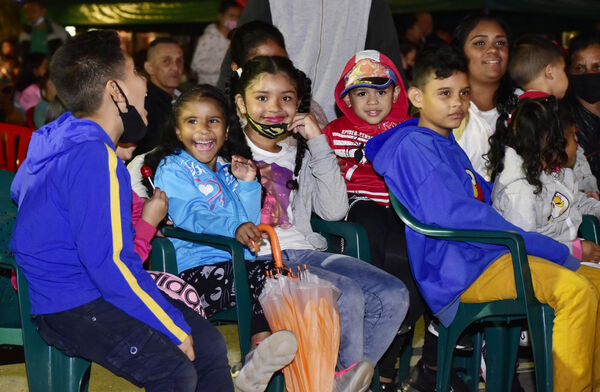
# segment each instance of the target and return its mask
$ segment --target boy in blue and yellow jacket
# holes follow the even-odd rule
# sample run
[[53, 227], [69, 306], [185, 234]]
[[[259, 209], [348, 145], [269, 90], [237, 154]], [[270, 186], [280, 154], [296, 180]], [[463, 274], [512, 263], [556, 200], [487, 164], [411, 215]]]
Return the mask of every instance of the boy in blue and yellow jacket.
[[[461, 121], [468, 109], [470, 88], [468, 84], [466, 61], [460, 52], [452, 47], [444, 46], [423, 51], [414, 67], [414, 86], [410, 88], [408, 94], [412, 104], [419, 109], [420, 118], [409, 120], [369, 141], [366, 147], [366, 154], [393, 193], [417, 220], [429, 225], [459, 229], [488, 230], [508, 230], [518, 232], [525, 240], [536, 298], [554, 308], [555, 314], [553, 337], [553, 357], [562, 359], [554, 362], [554, 389], [564, 391], [581, 391], [599, 387], [600, 363], [596, 350], [600, 336], [597, 320], [600, 270], [579, 265], [578, 261], [570, 255], [567, 247], [543, 235], [524, 231], [504, 220], [491, 206], [491, 185], [475, 172], [467, 157], [450, 133]], [[496, 245], [446, 241], [429, 238], [407, 228], [406, 234], [412, 271], [426, 302], [444, 325], [449, 325], [454, 319], [459, 302], [482, 302], [505, 298], [514, 298], [516, 294], [511, 259], [506, 248]]]
[[144, 105], [145, 79], [134, 72], [133, 60], [122, 51], [118, 34], [113, 31], [94, 31], [77, 36], [60, 47], [52, 59], [50, 69], [60, 99], [70, 111], [33, 134], [27, 157], [16, 175], [10, 191], [19, 208], [13, 236], [10, 246], [29, 284], [32, 318], [44, 340], [70, 356], [80, 356], [98, 363], [146, 390], [207, 391], [233, 391], [224, 338], [214, 327], [183, 304], [160, 294], [152, 278], [142, 269], [142, 263], [133, 246], [134, 231], [131, 218], [132, 193], [128, 171], [115, 154], [115, 144], [125, 132], [143, 134], [146, 125]]

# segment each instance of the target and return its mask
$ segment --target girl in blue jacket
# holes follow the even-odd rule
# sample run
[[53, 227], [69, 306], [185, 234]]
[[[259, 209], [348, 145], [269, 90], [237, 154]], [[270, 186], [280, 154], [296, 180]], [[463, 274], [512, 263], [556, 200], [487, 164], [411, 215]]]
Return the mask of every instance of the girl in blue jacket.
[[[161, 145], [145, 157], [145, 162], [155, 174], [154, 183], [167, 194], [169, 201], [168, 213], [175, 226], [193, 232], [233, 237], [246, 246], [245, 255], [253, 313], [251, 327], [253, 347], [271, 333], [258, 300], [266, 270], [272, 268], [270, 261], [255, 261], [251, 251], [255, 251], [253, 243], [259, 243], [262, 235], [256, 226], [260, 221], [261, 197], [261, 186], [256, 180], [256, 167], [251, 160], [236, 154], [235, 147], [227, 142], [228, 134], [232, 129], [240, 127], [237, 118], [224, 95], [217, 88], [207, 85], [201, 85], [182, 94], [175, 102], [170, 126], [164, 130]], [[230, 253], [212, 247], [171, 238], [176, 252], [179, 276], [197, 289], [207, 316], [235, 307], [235, 289], [233, 285], [233, 271]], [[239, 374], [235, 384], [243, 391], [266, 387], [273, 371], [282, 367], [292, 360], [296, 351], [296, 342], [292, 332], [273, 334], [275, 344], [261, 346], [275, 349], [260, 356], [269, 362], [265, 367], [272, 370], [253, 369]], [[222, 157], [226, 158], [232, 163], [227, 163]]]

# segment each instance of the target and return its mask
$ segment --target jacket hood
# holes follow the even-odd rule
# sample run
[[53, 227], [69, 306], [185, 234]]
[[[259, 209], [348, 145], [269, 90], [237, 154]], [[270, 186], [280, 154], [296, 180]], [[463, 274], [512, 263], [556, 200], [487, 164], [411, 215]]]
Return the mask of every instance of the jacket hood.
[[[389, 163], [393, 162], [397, 147], [406, 136], [413, 132], [420, 132], [430, 135], [434, 135], [444, 139], [446, 138], [427, 128], [418, 126], [419, 118], [413, 118], [400, 123], [395, 127], [372, 138], [368, 141], [365, 147], [365, 153], [367, 157], [373, 164], [373, 166], [378, 173], [385, 176], [386, 169], [390, 166]], [[453, 138], [451, 132], [449, 138]]]
[[28, 189], [35, 180], [35, 177], [45, 177], [36, 175], [45, 170], [50, 162], [57, 157], [86, 142], [97, 141], [104, 143], [114, 148], [114, 143], [100, 125], [90, 120], [84, 119], [78, 119], [68, 111], [54, 121], [44, 126], [33, 133], [28, 149], [27, 156], [17, 173], [11, 187], [11, 192], [14, 200], [20, 200], [20, 195]]
[[106, 132], [96, 123], [90, 120], [82, 119], [78, 119], [69, 112], [67, 112], [54, 121], [46, 125], [34, 132], [28, 150], [27, 157], [23, 164], [29, 173], [34, 174], [44, 168], [47, 163], [55, 157], [73, 148], [82, 143], [92, 141], [98, 141], [109, 144], [114, 149], [114, 144]]
[[498, 186], [500, 190], [504, 188], [510, 184], [525, 177], [522, 167], [523, 163], [523, 159], [521, 157], [514, 149], [510, 147], [505, 148], [504, 164], [504, 168], [502, 173], [498, 174], [497, 179], [495, 182], [495, 186]]
[[345, 81], [344, 79], [360, 59], [368, 58], [381, 63], [390, 68], [395, 75], [398, 85], [401, 89], [396, 103], [392, 105], [392, 109], [390, 113], [383, 121], [391, 121], [399, 123], [409, 118], [408, 111], [408, 100], [405, 88], [402, 82], [402, 78], [398, 70], [392, 61], [386, 56], [375, 50], [366, 50], [358, 53], [347, 62], [335, 88], [335, 100], [338, 107], [349, 121], [357, 128], [372, 127], [378, 126], [367, 124], [358, 117], [351, 108], [348, 107], [340, 96], [345, 87]]

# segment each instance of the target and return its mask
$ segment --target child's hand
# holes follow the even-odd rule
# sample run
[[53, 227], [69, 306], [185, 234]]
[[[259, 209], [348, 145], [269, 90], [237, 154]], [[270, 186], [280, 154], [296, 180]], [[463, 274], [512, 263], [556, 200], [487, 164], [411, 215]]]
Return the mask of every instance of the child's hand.
[[588, 198], [593, 198], [597, 200], [600, 200], [600, 196], [598, 192], [588, 192], [587, 195]]
[[316, 119], [312, 113], [296, 113], [291, 123], [287, 128], [295, 133], [300, 133], [301, 136], [308, 140], [321, 135], [321, 129]]
[[156, 188], [152, 197], [145, 201], [143, 209], [141, 218], [148, 223], [156, 227], [165, 217], [167, 213], [168, 209], [168, 199], [165, 193], [158, 188]]
[[262, 239], [261, 233], [257, 226], [251, 222], [247, 222], [242, 224], [236, 229], [235, 236], [236, 240], [243, 244], [247, 247], [253, 252], [258, 251], [259, 244]]
[[581, 241], [582, 249], [582, 261], [591, 262], [596, 262], [600, 261], [600, 246], [591, 241]]
[[241, 180], [248, 181], [253, 181], [256, 177], [257, 168], [253, 161], [249, 159], [244, 158], [240, 156], [234, 155], [231, 162], [231, 171], [233, 175], [237, 178]]

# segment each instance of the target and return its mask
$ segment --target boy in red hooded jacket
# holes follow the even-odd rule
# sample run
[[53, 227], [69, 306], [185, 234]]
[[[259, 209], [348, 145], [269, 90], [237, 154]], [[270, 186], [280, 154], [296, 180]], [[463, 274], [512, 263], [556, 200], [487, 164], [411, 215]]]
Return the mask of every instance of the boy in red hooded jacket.
[[[369, 234], [369, 242], [373, 264], [394, 275], [403, 281], [409, 290], [410, 296], [409, 311], [400, 331], [408, 331], [424, 311], [424, 303], [413, 280], [408, 261], [403, 224], [391, 208], [387, 189], [382, 177], [374, 171], [371, 163], [364, 154], [364, 146], [369, 139], [395, 126], [408, 118], [408, 99], [397, 68], [389, 58], [375, 50], [365, 50], [358, 53], [348, 61], [335, 88], [335, 100], [343, 116], [331, 122], [323, 131], [337, 156], [339, 165], [346, 182], [350, 204], [347, 220], [363, 225]], [[397, 355], [406, 341], [406, 336], [399, 336], [379, 363], [382, 388], [391, 387]]]

